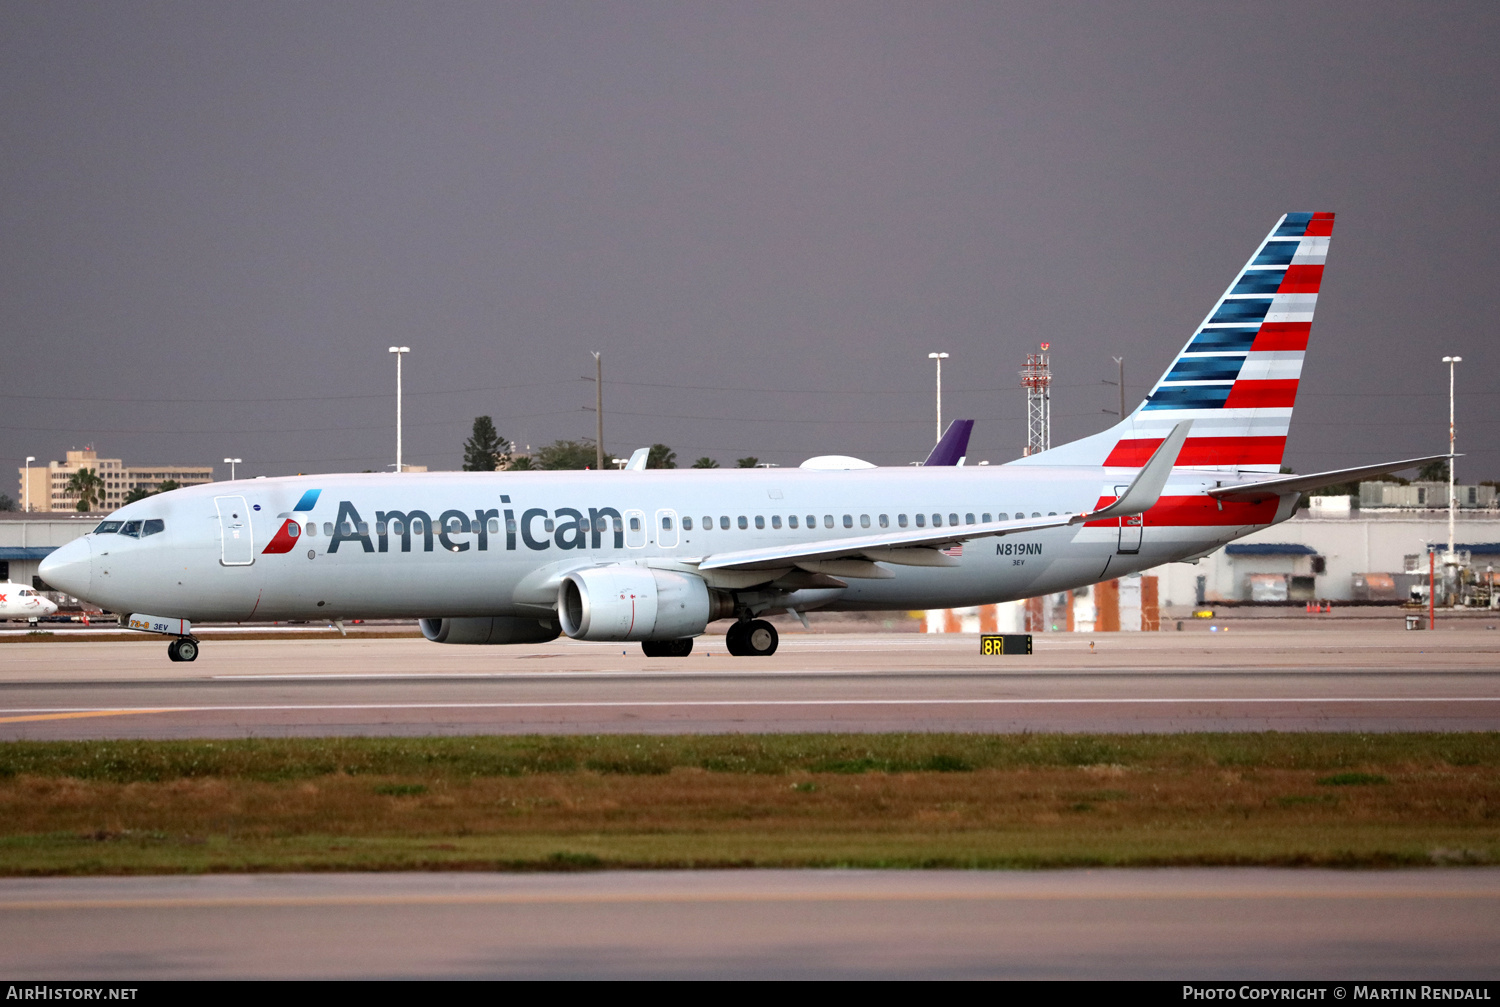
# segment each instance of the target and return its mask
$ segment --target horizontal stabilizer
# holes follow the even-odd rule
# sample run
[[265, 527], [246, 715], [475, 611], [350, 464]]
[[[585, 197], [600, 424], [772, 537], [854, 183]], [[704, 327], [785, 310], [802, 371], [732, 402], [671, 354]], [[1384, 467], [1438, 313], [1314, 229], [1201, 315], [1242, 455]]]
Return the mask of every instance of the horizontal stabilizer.
[[1209, 496], [1220, 499], [1258, 501], [1269, 497], [1301, 492], [1387, 474], [1459, 456], [1444, 453], [1436, 455], [1305, 475], [1291, 475], [1249, 483], [1215, 488], [1208, 491]]

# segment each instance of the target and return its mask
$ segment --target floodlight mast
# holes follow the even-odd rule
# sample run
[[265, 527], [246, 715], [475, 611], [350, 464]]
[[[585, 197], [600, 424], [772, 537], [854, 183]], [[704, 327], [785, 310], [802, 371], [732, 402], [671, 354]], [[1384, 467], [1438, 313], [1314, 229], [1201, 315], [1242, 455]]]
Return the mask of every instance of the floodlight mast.
[[410, 348], [405, 346], [394, 346], [389, 348], [388, 352], [397, 356], [397, 393], [396, 397], [397, 413], [397, 427], [396, 473], [404, 472], [402, 450], [402, 359], [404, 355], [410, 352]]
[[1443, 362], [1448, 364], [1450, 369], [1450, 397], [1449, 435], [1450, 445], [1448, 464], [1449, 499], [1448, 546], [1446, 562], [1451, 565], [1456, 563], [1455, 548], [1455, 517], [1456, 505], [1455, 474], [1455, 408], [1454, 404], [1455, 392], [1455, 368], [1457, 363], [1462, 361], [1462, 357], [1454, 355], [1442, 358]]
[[936, 361], [936, 420], [935, 443], [941, 441], [943, 431], [942, 422], [942, 385], [941, 378], [942, 360], [949, 358], [950, 354], [946, 352], [930, 352], [928, 358]]

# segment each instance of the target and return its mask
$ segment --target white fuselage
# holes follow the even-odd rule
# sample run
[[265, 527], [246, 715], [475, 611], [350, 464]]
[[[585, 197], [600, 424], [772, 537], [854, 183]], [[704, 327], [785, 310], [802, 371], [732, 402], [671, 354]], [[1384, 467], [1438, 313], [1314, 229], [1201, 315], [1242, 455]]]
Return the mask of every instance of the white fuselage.
[[[128, 505], [110, 516], [110, 522], [161, 522], [154, 534], [92, 533], [49, 556], [42, 573], [52, 583], [115, 612], [145, 612], [197, 621], [391, 617], [546, 616], [556, 609], [559, 578], [583, 567], [623, 564], [692, 572], [709, 556], [770, 546], [837, 540], [941, 523], [942, 528], [1037, 515], [1089, 512], [1118, 493], [1135, 472], [1089, 467], [998, 466], [975, 468], [878, 468], [847, 471], [767, 470], [378, 474], [260, 479], [182, 489]], [[879, 565], [876, 576], [825, 578], [755, 595], [757, 610], [938, 608], [998, 602], [1074, 588], [1199, 554], [1289, 516], [1295, 495], [1252, 506], [1220, 504], [1202, 494], [1225, 474], [1176, 469], [1158, 505], [1139, 518], [968, 540], [956, 566]], [[756, 571], [698, 571], [712, 590], [755, 591]]]
[[0, 619], [37, 619], [54, 614], [57, 610], [57, 605], [34, 589], [23, 585], [10, 582], [0, 583]]

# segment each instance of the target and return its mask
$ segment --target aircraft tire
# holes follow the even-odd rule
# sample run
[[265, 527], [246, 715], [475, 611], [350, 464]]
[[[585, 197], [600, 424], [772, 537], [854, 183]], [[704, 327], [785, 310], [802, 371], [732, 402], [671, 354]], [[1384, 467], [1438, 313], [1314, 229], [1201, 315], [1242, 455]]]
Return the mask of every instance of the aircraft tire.
[[672, 640], [641, 641], [642, 651], [646, 657], [685, 657], [691, 654], [693, 647], [692, 637]]
[[178, 640], [173, 640], [168, 644], [167, 652], [169, 659], [173, 662], [179, 662], [183, 659], [179, 656]]
[[743, 637], [744, 643], [744, 654], [752, 656], [770, 656], [776, 652], [779, 642], [779, 636], [774, 626], [766, 620], [755, 620], [748, 623]]
[[177, 654], [177, 660], [185, 662], [190, 662], [195, 661], [198, 655], [199, 647], [197, 641], [185, 637], [179, 639], [176, 644]]
[[744, 621], [737, 621], [726, 631], [725, 640], [726, 648], [732, 656], [746, 656], [750, 654], [746, 640], [751, 623]]

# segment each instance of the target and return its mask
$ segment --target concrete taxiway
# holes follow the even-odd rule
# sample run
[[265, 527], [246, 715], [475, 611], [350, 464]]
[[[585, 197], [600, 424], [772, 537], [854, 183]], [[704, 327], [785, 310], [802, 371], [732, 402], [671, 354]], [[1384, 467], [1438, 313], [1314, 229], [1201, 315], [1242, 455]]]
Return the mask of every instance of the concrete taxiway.
[[170, 664], [160, 641], [11, 643], [0, 646], [0, 739], [33, 739], [383, 734], [832, 731], [1012, 731], [1500, 730], [1500, 633], [1474, 628], [1416, 633], [1366, 627], [1305, 632], [1247, 629], [1216, 633], [1040, 634], [1032, 656], [982, 657], [975, 637], [925, 635], [787, 635], [773, 658], [731, 658], [718, 637], [705, 637], [686, 659], [646, 659], [636, 646], [568, 642], [522, 647], [441, 646], [414, 639], [208, 640], [195, 664]]
[[1258, 869], [1017, 872], [720, 871], [543, 875], [271, 875], [143, 878], [23, 879], [0, 880], [0, 972], [81, 980], [304, 977], [423, 978], [1095, 978], [1255, 980], [1495, 979], [1500, 868], [1378, 872]]

